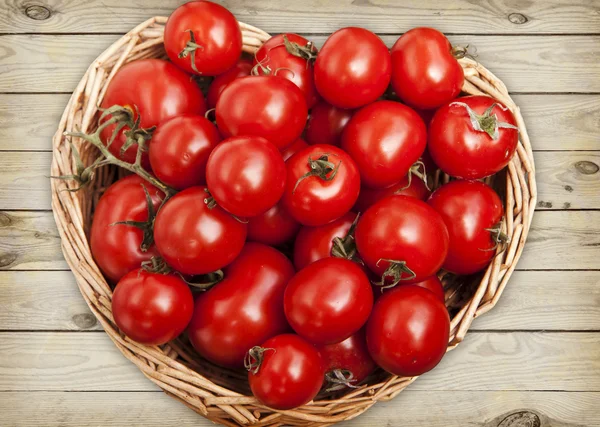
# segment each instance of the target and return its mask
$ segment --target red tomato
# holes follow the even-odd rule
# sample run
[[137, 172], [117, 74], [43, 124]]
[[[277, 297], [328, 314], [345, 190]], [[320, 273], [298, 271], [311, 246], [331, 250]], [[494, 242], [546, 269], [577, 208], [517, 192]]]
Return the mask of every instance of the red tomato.
[[293, 239], [298, 232], [301, 226], [287, 211], [283, 206], [281, 201], [264, 213], [260, 215], [250, 218], [248, 222], [248, 240], [262, 243], [273, 246], [281, 245]]
[[415, 111], [404, 105], [393, 101], [378, 101], [363, 108], [356, 112], [345, 128], [342, 138], [342, 147], [356, 163], [360, 173], [363, 185], [374, 188], [386, 188], [400, 181], [408, 172], [410, 168], [419, 158], [425, 149], [427, 141], [426, 127], [421, 119]]
[[[331, 386], [338, 388], [343, 388], [345, 382], [351, 385], [355, 385], [360, 383], [376, 369], [376, 365], [369, 353], [367, 348], [365, 330], [363, 328], [342, 342], [327, 345], [317, 346], [326, 370], [326, 380], [329, 380]], [[335, 384], [341, 385], [343, 387], [335, 387]]]
[[392, 286], [400, 282], [417, 282], [435, 274], [441, 267], [448, 253], [449, 241], [448, 232], [441, 216], [425, 202], [408, 196], [397, 195], [385, 198], [369, 208], [360, 218], [355, 231], [355, 238], [358, 251], [362, 259], [371, 270], [382, 278], [382, 285], [387, 284]]
[[222, 366], [237, 368], [243, 366], [244, 357], [249, 348], [259, 345], [269, 338], [290, 330], [283, 311], [283, 298], [286, 285], [294, 274], [294, 269], [291, 263], [282, 253], [268, 246], [257, 243], [247, 243], [238, 257], [224, 270], [225, 278], [213, 287], [196, 298], [193, 317], [188, 330], [190, 341], [196, 350], [204, 357]]
[[[140, 127], [146, 129], [155, 126], [172, 117], [187, 113], [192, 114], [203, 115], [206, 110], [204, 98], [200, 89], [188, 75], [169, 62], [157, 59], [144, 59], [134, 61], [123, 66], [115, 75], [109, 85], [101, 106], [105, 109], [118, 105], [129, 108], [137, 118], [136, 111], [139, 111]], [[130, 128], [125, 126], [118, 134], [109, 147], [111, 153], [126, 162], [134, 163], [137, 151], [137, 144], [133, 144], [121, 154], [121, 150], [127, 139], [126, 133]], [[101, 133], [102, 140], [106, 143], [110, 140], [116, 130], [117, 124], [106, 126]], [[148, 154], [144, 154], [142, 166], [149, 168]]]
[[252, 135], [264, 137], [280, 149], [285, 148], [297, 139], [302, 133], [308, 114], [303, 92], [294, 84], [282, 77], [274, 76], [250, 76], [233, 80], [223, 91], [216, 105], [216, 119], [219, 129], [224, 136]]
[[392, 72], [391, 83], [396, 93], [402, 101], [411, 106], [426, 109], [436, 108], [450, 101], [459, 95], [464, 81], [464, 74], [461, 66], [453, 55], [453, 49], [447, 38], [440, 32], [431, 28], [420, 27], [412, 29], [401, 36], [396, 42], [391, 50]]
[[232, 81], [238, 78], [248, 76], [250, 75], [252, 68], [252, 62], [247, 59], [239, 59], [237, 63], [233, 67], [214, 78], [209, 87], [206, 100], [207, 102], [208, 108], [215, 108], [219, 97], [226, 86]]
[[140, 343], [148, 345], [162, 345], [174, 339], [184, 331], [192, 316], [194, 303], [192, 294], [189, 288], [182, 279], [174, 275], [167, 275], [148, 272], [140, 268], [132, 271], [123, 277], [116, 286], [112, 300], [112, 312], [117, 326], [130, 338]]
[[[301, 36], [291, 33], [287, 33], [274, 36], [261, 46], [255, 54], [253, 65], [261, 64], [255, 68], [258, 74], [276, 74], [289, 80], [298, 86], [304, 94], [307, 106], [310, 108], [317, 103], [319, 97], [314, 84], [313, 71], [313, 67], [309, 57], [316, 55], [316, 48], [314, 48], [312, 42]], [[290, 49], [295, 49], [296, 53], [291, 53], [285, 44], [284, 35], [290, 44]], [[297, 56], [300, 50], [305, 52], [305, 57]]]
[[352, 225], [356, 218], [356, 214], [352, 212], [348, 212], [337, 220], [327, 224], [315, 227], [310, 227], [306, 226], [302, 227], [296, 238], [294, 246], [294, 264], [297, 270], [299, 270], [320, 259], [332, 256], [332, 250], [335, 238], [343, 239], [348, 233]]
[[287, 161], [292, 155], [301, 150], [307, 147], [308, 147], [308, 145], [303, 139], [299, 138], [280, 152], [284, 161]]
[[168, 119], [158, 126], [150, 142], [149, 157], [153, 172], [159, 180], [171, 187], [180, 190], [193, 186], [206, 184], [206, 166], [210, 153], [222, 139], [216, 127], [208, 120], [202, 116], [187, 114]]
[[142, 262], [150, 260], [153, 256], [157, 256], [158, 252], [153, 244], [143, 250], [141, 246], [144, 239], [144, 231], [139, 228], [124, 224], [116, 224], [117, 222], [130, 221], [143, 222], [148, 220], [148, 206], [144, 186], [151, 197], [155, 212], [159, 208], [162, 198], [162, 192], [152, 185], [136, 175], [130, 175], [113, 183], [102, 196], [95, 210], [90, 235], [91, 250], [95, 261], [108, 279], [116, 283], [125, 274], [140, 267]]
[[416, 198], [424, 201], [428, 199], [431, 193], [423, 181], [417, 177], [412, 177], [409, 184], [407, 175], [402, 180], [388, 188], [383, 189], [361, 188], [361, 190], [357, 201], [353, 209], [358, 212], [364, 212], [371, 206], [377, 202], [391, 195], [403, 195]]
[[286, 166], [279, 152], [275, 146], [265, 139], [257, 136], [239, 136], [226, 139], [213, 150], [208, 160], [206, 172], [207, 184], [213, 198], [223, 209], [239, 217], [252, 217], [262, 214], [277, 204], [283, 193], [285, 186]]
[[499, 227], [504, 212], [501, 199], [493, 189], [482, 182], [456, 180], [444, 185], [435, 191], [427, 203], [439, 212], [447, 227], [450, 238], [450, 245], [448, 255], [444, 263], [443, 268], [456, 274], [466, 275], [475, 273], [484, 269], [490, 263], [496, 252], [497, 240], [502, 237], [499, 232]]
[[242, 52], [242, 35], [238, 22], [232, 13], [221, 5], [207, 1], [192, 1], [182, 5], [173, 11], [165, 26], [164, 35], [164, 43], [167, 54], [172, 62], [187, 72], [202, 75], [214, 76], [225, 72], [235, 65]]
[[299, 336], [291, 334], [282, 334], [266, 340], [261, 347], [255, 347], [251, 349], [247, 357], [248, 381], [253, 394], [260, 402], [274, 409], [283, 410], [291, 409], [306, 404], [316, 396], [320, 389], [323, 381], [324, 369], [320, 355], [314, 347]]
[[373, 303], [372, 289], [368, 278], [359, 265], [349, 260], [341, 258], [324, 258], [313, 263], [298, 272], [290, 281], [286, 289], [284, 299], [284, 308], [286, 317], [290, 325], [299, 335], [316, 344], [330, 344], [342, 341], [358, 331], [368, 319]]
[[319, 144], [328, 144], [338, 146], [341, 144], [342, 133], [347, 124], [350, 120], [355, 110], [340, 109], [323, 101], [313, 107], [306, 127], [306, 139], [308, 143], [312, 145]]
[[479, 179], [493, 174], [499, 171], [507, 165], [516, 151], [518, 143], [518, 132], [515, 119], [511, 111], [501, 103], [487, 96], [469, 96], [462, 97], [451, 103], [440, 108], [436, 113], [430, 124], [429, 151], [436, 164], [445, 172], [451, 176], [468, 179]]
[[317, 144], [295, 153], [287, 162], [287, 174], [286, 187], [283, 198], [284, 205], [291, 215], [303, 225], [315, 226], [329, 223], [339, 218], [350, 210], [357, 199], [360, 189], [360, 176], [353, 160], [340, 148], [323, 144]]
[[218, 206], [209, 208], [205, 202], [208, 193], [201, 187], [191, 187], [175, 195], [163, 205], [157, 215], [154, 226], [154, 236], [157, 249], [168, 264], [181, 273], [191, 275], [197, 275], [206, 274], [217, 270], [232, 262], [240, 252], [245, 242], [247, 231], [247, 225], [237, 220]]
[[440, 301], [445, 304], [445, 293], [444, 288], [442, 283], [437, 276], [434, 275], [419, 282], [414, 283], [414, 285], [424, 288], [430, 291], [435, 294]]
[[450, 320], [446, 308], [433, 293], [421, 287], [410, 285], [399, 287], [383, 294], [377, 301], [366, 327], [367, 343], [370, 354], [378, 365], [394, 375], [410, 377], [420, 375], [434, 368], [440, 361], [445, 354], [449, 338], [450, 328]]
[[366, 29], [355, 27], [348, 27], [336, 31], [326, 40], [317, 57], [315, 64], [314, 77], [316, 86], [319, 93], [327, 102], [341, 108], [356, 108], [371, 103], [384, 94], [390, 81], [392, 69], [390, 55], [388, 49], [379, 37]]

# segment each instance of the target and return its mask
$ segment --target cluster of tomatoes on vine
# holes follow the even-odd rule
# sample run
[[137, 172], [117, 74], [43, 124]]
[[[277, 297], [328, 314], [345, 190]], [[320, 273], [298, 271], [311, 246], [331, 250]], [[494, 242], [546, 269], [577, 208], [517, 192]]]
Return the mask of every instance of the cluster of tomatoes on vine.
[[[431, 370], [443, 357], [449, 340], [450, 323], [441, 282], [436, 275], [442, 269], [462, 276], [485, 270], [501, 241], [502, 202], [495, 190], [478, 180], [504, 169], [517, 148], [518, 135], [513, 114], [499, 102], [484, 96], [458, 97], [465, 78], [456, 52], [443, 34], [431, 28], [415, 28], [399, 38], [390, 51], [378, 36], [360, 27], [343, 28], [330, 35], [319, 52], [310, 41], [296, 34], [274, 35], [249, 59], [242, 56], [242, 32], [234, 16], [219, 4], [197, 0], [177, 8], [166, 23], [164, 43], [170, 60], [144, 59], [125, 64], [112, 78], [103, 100], [99, 129], [92, 135], [74, 134], [96, 145], [103, 155], [89, 167], [79, 164], [78, 182], [84, 186], [93, 176], [94, 168], [110, 162], [136, 173], [118, 180], [104, 192], [96, 208], [91, 229], [91, 251], [103, 274], [116, 285], [112, 301], [114, 321], [129, 338], [145, 344], [162, 345], [184, 333], [200, 356], [222, 367], [247, 369], [251, 389], [260, 402], [277, 409], [293, 408], [311, 401], [323, 387], [334, 389], [359, 386], [378, 366], [395, 375], [415, 376]], [[437, 168], [455, 178], [431, 194], [426, 175]], [[205, 97], [191, 75], [214, 76]], [[289, 257], [276, 248], [287, 247]]]

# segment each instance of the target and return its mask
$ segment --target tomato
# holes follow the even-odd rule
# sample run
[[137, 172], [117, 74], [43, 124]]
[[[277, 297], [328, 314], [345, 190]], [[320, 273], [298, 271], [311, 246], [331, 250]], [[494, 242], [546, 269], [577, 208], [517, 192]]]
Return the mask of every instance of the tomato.
[[252, 68], [252, 63], [250, 60], [241, 58], [237, 61], [232, 68], [219, 75], [214, 78], [209, 87], [206, 99], [208, 108], [215, 108], [220, 95], [227, 85], [237, 78], [248, 76], [250, 75]]
[[[273, 36], [259, 48], [255, 54], [253, 65], [261, 64], [255, 68], [259, 75], [264, 74], [276, 74], [289, 80], [298, 86], [304, 94], [307, 106], [310, 108], [316, 104], [319, 99], [314, 83], [313, 70], [312, 62], [308, 59], [316, 54], [316, 49], [310, 41], [303, 37], [292, 33], [286, 33]], [[289, 45], [289, 50], [283, 37], [287, 38]]]
[[154, 236], [157, 249], [167, 263], [179, 272], [189, 275], [198, 275], [210, 273], [225, 266], [235, 259], [244, 245], [247, 232], [247, 225], [234, 218], [220, 207], [216, 206], [211, 209], [206, 205], [207, 191], [202, 187], [191, 187], [177, 194], [165, 203], [157, 214], [154, 226]]
[[392, 69], [391, 84], [396, 93], [402, 101], [411, 106], [423, 109], [429, 109], [436, 108], [450, 101], [459, 95], [464, 81], [464, 74], [461, 66], [454, 55], [452, 46], [444, 34], [432, 28], [419, 27], [411, 30], [403, 34], [392, 47], [391, 54]]
[[343, 341], [361, 328], [369, 317], [373, 303], [372, 289], [368, 278], [359, 265], [347, 259], [330, 257], [319, 260], [300, 270], [290, 281], [285, 291], [284, 302], [285, 315], [290, 325], [296, 333], [315, 344], [330, 344]]
[[518, 130], [515, 119], [511, 111], [501, 103], [488, 96], [469, 96], [458, 98], [456, 101], [442, 107], [437, 111], [430, 125], [429, 151], [436, 164], [445, 172], [451, 176], [468, 179], [479, 179], [493, 174], [499, 171], [509, 163], [517, 148], [518, 142]]
[[252, 135], [264, 137], [280, 149], [285, 148], [297, 139], [301, 134], [307, 119], [308, 112], [303, 92], [296, 85], [282, 77], [274, 76], [250, 76], [233, 80], [223, 91], [216, 105], [216, 119], [219, 129], [224, 136]]
[[144, 249], [141, 248], [144, 238], [144, 230], [130, 225], [116, 223], [126, 221], [144, 222], [148, 220], [148, 205], [144, 188], [149, 192], [155, 212], [159, 208], [162, 198], [162, 192], [152, 185], [136, 175], [131, 175], [117, 181], [109, 187], [99, 200], [94, 213], [90, 235], [91, 250], [95, 261], [106, 277], [111, 281], [116, 282], [127, 273], [140, 267], [142, 262], [147, 261], [158, 254], [154, 244], [144, 245]]
[[[205, 114], [206, 108], [204, 98], [200, 89], [188, 75], [169, 62], [157, 59], [144, 59], [131, 62], [123, 66], [115, 75], [109, 85], [100, 108], [106, 109], [118, 105], [128, 108], [137, 119], [139, 111], [140, 128], [148, 129], [159, 124], [169, 118], [187, 113], [201, 115]], [[106, 143], [112, 139], [114, 131], [118, 133], [109, 147], [110, 152], [122, 160], [130, 163], [134, 163], [137, 151], [137, 142], [121, 153], [123, 147], [127, 140], [126, 132], [131, 129], [127, 126], [118, 131], [115, 123], [104, 128], [101, 133], [102, 140]], [[142, 164], [145, 168], [149, 168], [148, 154], [144, 153]]]
[[225, 278], [213, 287], [196, 298], [193, 317], [188, 329], [190, 341], [198, 353], [209, 360], [222, 366], [236, 368], [242, 367], [245, 354], [251, 347], [262, 344], [266, 339], [290, 330], [283, 311], [283, 296], [286, 285], [294, 274], [294, 269], [291, 263], [282, 253], [268, 246], [257, 243], [247, 243], [237, 258], [224, 269]]
[[409, 184], [408, 176], [405, 176], [402, 180], [388, 188], [383, 189], [361, 188], [359, 196], [354, 208], [355, 211], [360, 212], [364, 212], [371, 206], [380, 200], [392, 195], [403, 195], [413, 197], [417, 199], [425, 201], [429, 198], [431, 191], [428, 189], [423, 180], [416, 177], [412, 177]]
[[207, 1], [192, 1], [182, 5], [173, 11], [165, 26], [164, 33], [164, 43], [167, 54], [172, 62], [187, 72], [201, 75], [214, 76], [225, 72], [235, 65], [242, 52], [242, 34], [238, 22], [232, 13], [221, 5]]
[[247, 356], [248, 381], [253, 394], [260, 402], [274, 409], [284, 410], [291, 409], [306, 404], [316, 396], [320, 389], [323, 381], [324, 367], [319, 353], [313, 346], [297, 335], [289, 334], [282, 334], [266, 340], [261, 347], [252, 347]]
[[315, 84], [319, 93], [327, 102], [340, 108], [356, 108], [371, 103], [384, 94], [390, 81], [392, 71], [390, 55], [388, 49], [380, 38], [370, 31], [363, 28], [353, 27], [347, 27], [334, 32], [325, 42], [316, 59], [314, 73]]
[[419, 286], [409, 285], [401, 286], [383, 294], [377, 301], [366, 327], [366, 336], [368, 349], [370, 354], [378, 365], [394, 375], [410, 377], [420, 375], [434, 368], [440, 361], [445, 353], [449, 339], [450, 327], [450, 320], [446, 308], [433, 293]]
[[349, 212], [338, 219], [330, 223], [324, 225], [313, 227], [306, 226], [302, 227], [295, 240], [293, 256], [296, 269], [299, 270], [320, 259], [332, 256], [332, 250], [334, 246], [334, 239], [344, 239], [350, 230], [356, 218], [356, 213]]
[[285, 186], [286, 166], [279, 152], [275, 146], [265, 139], [257, 136], [240, 136], [229, 138], [220, 143], [212, 152], [208, 160], [206, 172], [207, 178], [207, 185], [215, 201], [225, 210], [239, 217], [252, 217], [262, 214], [274, 206], [282, 196]]
[[341, 139], [342, 133], [347, 124], [350, 120], [355, 110], [342, 109], [334, 106], [323, 101], [312, 107], [306, 128], [306, 141], [312, 145], [317, 144], [328, 144], [338, 146], [341, 144]]
[[342, 342], [327, 345], [317, 346], [326, 370], [326, 378], [329, 382], [330, 387], [337, 389], [343, 388], [345, 384], [355, 385], [360, 383], [376, 369], [376, 365], [369, 353], [367, 348], [365, 330], [363, 328]]
[[215, 126], [208, 120], [202, 116], [185, 114], [167, 120], [158, 126], [150, 142], [149, 159], [155, 176], [164, 183], [171, 187], [179, 190], [206, 183], [206, 165], [211, 152], [221, 140], [221, 136]]
[[430, 291], [435, 294], [440, 301], [445, 304], [445, 293], [444, 288], [442, 283], [436, 275], [434, 275], [427, 278], [422, 281], [414, 283], [412, 284], [421, 287]]
[[299, 138], [280, 152], [284, 161], [287, 161], [292, 155], [301, 150], [307, 147], [308, 147], [308, 145], [303, 139]]
[[174, 275], [168, 275], [148, 272], [141, 268], [132, 271], [122, 277], [115, 289], [112, 299], [112, 312], [117, 326], [130, 338], [142, 344], [151, 345], [162, 345], [174, 339], [184, 331], [192, 316], [194, 303], [192, 294], [188, 286], [181, 278]]
[[416, 112], [402, 104], [391, 101], [378, 101], [363, 108], [356, 112], [345, 128], [342, 138], [342, 147], [356, 163], [361, 176], [361, 181], [365, 186], [375, 188], [386, 188], [400, 181], [408, 172], [410, 168], [419, 158], [425, 149], [427, 141], [427, 134], [425, 125]]
[[287, 172], [286, 186], [283, 198], [284, 205], [291, 215], [299, 222], [304, 225], [315, 226], [326, 224], [339, 218], [350, 210], [358, 197], [360, 189], [360, 177], [354, 161], [340, 148], [323, 144], [316, 144], [296, 153], [286, 162]]
[[299, 231], [301, 226], [287, 211], [284, 207], [281, 201], [263, 214], [250, 218], [248, 222], [248, 240], [274, 246], [281, 245], [293, 239]]
[[449, 241], [448, 232], [441, 216], [425, 202], [408, 196], [396, 195], [380, 200], [364, 212], [358, 222], [355, 233], [355, 240], [359, 254], [368, 267], [382, 279], [380, 285], [393, 286], [401, 282], [417, 282], [435, 274], [441, 267], [448, 253]]
[[444, 269], [454, 273], [463, 275], [472, 274], [485, 269], [495, 255], [497, 246], [505, 236], [500, 233], [500, 225], [504, 212], [501, 199], [493, 189], [482, 182], [456, 180], [444, 185], [434, 192], [428, 202], [442, 217], [447, 227], [450, 238], [450, 243], [448, 255], [443, 265]]

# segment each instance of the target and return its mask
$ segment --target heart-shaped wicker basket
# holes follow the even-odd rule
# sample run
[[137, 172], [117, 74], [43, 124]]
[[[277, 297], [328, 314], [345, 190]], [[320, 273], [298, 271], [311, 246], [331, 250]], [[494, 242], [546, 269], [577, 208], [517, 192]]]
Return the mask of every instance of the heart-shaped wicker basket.
[[[169, 394], [212, 421], [226, 425], [252, 425], [269, 426], [292, 425], [313, 426], [328, 425], [358, 416], [378, 401], [392, 399], [417, 378], [394, 377], [381, 371], [375, 374], [361, 387], [343, 392], [322, 393], [312, 402], [294, 410], [276, 411], [260, 404], [249, 391], [245, 372], [222, 369], [200, 358], [186, 341], [179, 339], [160, 347], [140, 345], [124, 336], [115, 325], [111, 310], [112, 290], [102, 275], [91, 254], [88, 237], [93, 211], [100, 195], [119, 175], [114, 166], [98, 169], [93, 184], [77, 192], [60, 191], [66, 188], [74, 188], [74, 183], [52, 179], [52, 207], [61, 238], [64, 255], [72, 270], [85, 300], [119, 350], [149, 378]], [[520, 138], [517, 152], [505, 170], [488, 180], [501, 194], [505, 205], [504, 232], [511, 237], [511, 244], [503, 251], [499, 250], [493, 262], [483, 274], [468, 278], [443, 276], [446, 293], [446, 303], [452, 318], [448, 351], [461, 342], [474, 318], [493, 308], [503, 291], [521, 255], [530, 226], [536, 202], [536, 186], [532, 150], [522, 116], [503, 83], [484, 67], [472, 59], [460, 59], [466, 77], [462, 92], [488, 95], [502, 102], [512, 110], [518, 123]], [[163, 36], [165, 17], [155, 17], [139, 25], [112, 45], [91, 64], [70, 99], [53, 140], [52, 176], [71, 175], [76, 169], [71, 147], [63, 132], [91, 132], [97, 127], [98, 107], [112, 78], [123, 64], [141, 58], [164, 57]], [[262, 30], [240, 23], [243, 34], [244, 51], [252, 53], [271, 36]], [[74, 138], [73, 142], [85, 164], [91, 163], [99, 153], [94, 147]], [[448, 177], [438, 172], [435, 178], [435, 186], [447, 181]]]

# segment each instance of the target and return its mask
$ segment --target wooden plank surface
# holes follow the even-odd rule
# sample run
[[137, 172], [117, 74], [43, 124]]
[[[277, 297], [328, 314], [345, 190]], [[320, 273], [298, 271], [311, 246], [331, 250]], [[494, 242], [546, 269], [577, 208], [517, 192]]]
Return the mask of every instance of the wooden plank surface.
[[[302, 2], [275, 2], [267, 0], [253, 0], [229, 1], [217, 0], [232, 11], [239, 20], [255, 25], [272, 32], [295, 32], [328, 33], [345, 26], [362, 25], [374, 31], [385, 33], [403, 32], [417, 26], [433, 26], [445, 32], [456, 33], [523, 33], [527, 34], [560, 33], [584, 33], [597, 32], [600, 21], [598, 13], [599, 2], [582, 0], [520, 1], [505, 0], [489, 2], [474, 2], [466, 0], [456, 0], [443, 2], [432, 0], [411, 0], [399, 2], [392, 0], [313, 0]], [[31, 7], [31, 3], [23, 0], [6, 0], [6, 13], [0, 16], [0, 32], [125, 32], [146, 19], [156, 15], [167, 15], [186, 0], [147, 0], [140, 4], [115, 0], [98, 0], [66, 2], [58, 0], [45, 1], [42, 6]]]
[[[600, 92], [600, 79], [596, 78], [600, 71], [600, 36], [498, 36], [469, 35], [448, 37], [455, 44], [476, 46], [479, 61], [494, 72], [512, 92], [574, 92], [579, 93]], [[0, 36], [0, 50], [3, 54], [0, 78], [0, 92], [71, 92], [79, 81], [90, 63], [113, 42], [118, 39], [118, 35], [11, 35]], [[394, 43], [398, 35], [381, 37], [390, 46]], [[320, 47], [326, 36], [314, 36], [313, 41]]]
[[[600, 425], [600, 412], [597, 403], [600, 399], [600, 392], [562, 392], [508, 391], [504, 392], [466, 391], [421, 391], [408, 388], [391, 402], [379, 402], [364, 414], [353, 420], [335, 425], [341, 427], [376, 426], [397, 427], [507, 427], [500, 423], [508, 417], [525, 422], [539, 422], [539, 424], [507, 424], [511, 427], [587, 427]], [[58, 427], [72, 426], [103, 427], [142, 426], [146, 427], [183, 426], [209, 427], [214, 425], [177, 401], [159, 392], [0, 392], [0, 410], [7, 425]]]
[[[434, 370], [418, 379], [411, 387], [416, 390], [485, 390], [490, 391], [515, 390], [600, 391], [600, 341], [597, 333], [583, 332], [574, 333], [554, 332], [515, 332], [511, 333], [493, 332], [471, 332], [457, 349], [449, 353]], [[50, 332], [10, 333], [3, 332], [0, 337], [0, 390], [23, 391], [114, 391], [147, 391], [159, 388], [143, 376], [140, 370], [118, 352], [106, 334], [90, 332], [69, 333], [65, 332]]]

